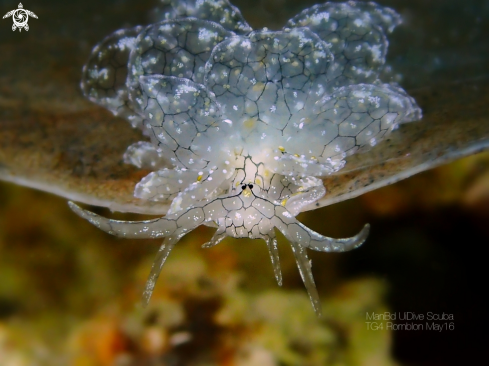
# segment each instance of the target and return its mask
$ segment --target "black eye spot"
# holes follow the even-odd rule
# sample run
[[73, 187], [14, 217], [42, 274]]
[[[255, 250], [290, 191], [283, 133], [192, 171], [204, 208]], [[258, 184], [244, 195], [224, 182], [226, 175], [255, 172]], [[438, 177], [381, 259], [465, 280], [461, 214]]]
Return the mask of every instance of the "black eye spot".
[[242, 187], [242, 190], [246, 189], [246, 185], [242, 185], [241, 189]]
[[250, 184], [248, 185], [250, 189], [253, 189], [253, 184]]

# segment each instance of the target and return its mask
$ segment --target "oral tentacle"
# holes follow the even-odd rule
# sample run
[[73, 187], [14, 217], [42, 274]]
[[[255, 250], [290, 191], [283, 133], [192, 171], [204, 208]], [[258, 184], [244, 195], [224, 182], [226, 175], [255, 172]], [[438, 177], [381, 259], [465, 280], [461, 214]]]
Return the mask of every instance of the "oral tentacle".
[[275, 277], [278, 285], [282, 287], [282, 275], [280, 266], [279, 251], [278, 253], [277, 240], [273, 229], [269, 234], [265, 235], [264, 238], [268, 248]]
[[70, 201], [69, 206], [76, 214], [85, 219], [98, 228], [110, 234], [118, 237], [142, 239], [147, 238], [161, 238], [169, 236], [182, 229], [185, 233], [195, 228], [201, 224], [203, 220], [193, 220], [197, 221], [191, 225], [187, 223], [191, 220], [181, 220], [185, 215], [190, 216], [191, 209], [180, 215], [174, 215], [170, 218], [166, 217], [151, 220], [139, 221], [125, 221], [109, 219], [96, 214], [87, 210], [83, 209], [74, 203]]
[[275, 215], [272, 219], [272, 224], [279, 229], [286, 238], [291, 242], [295, 242], [304, 247], [323, 252], [345, 252], [359, 247], [367, 238], [369, 231], [370, 225], [366, 224], [362, 230], [355, 236], [348, 238], [343, 238], [337, 239], [324, 236], [310, 229], [294, 218], [295, 217], [285, 208], [276, 204], [275, 209]]
[[352, 250], [359, 247], [364, 243], [368, 236], [370, 229], [370, 225], [366, 224], [357, 235], [349, 238], [339, 238], [339, 239], [327, 237], [315, 232], [312, 230], [304, 226], [311, 236], [311, 240], [309, 244], [308, 248], [316, 251], [327, 252], [343, 252]]
[[291, 245], [292, 249], [300, 274], [309, 296], [314, 310], [317, 316], [321, 316], [322, 314], [320, 301], [316, 286], [314, 280], [311, 268], [311, 263], [307, 255], [307, 249], [301, 245], [297, 242], [291, 240]]
[[163, 266], [165, 262], [171, 251], [175, 245], [187, 231], [180, 229], [170, 236], [165, 238], [163, 243], [160, 248], [154, 260], [150, 273], [148, 277], [142, 297], [142, 306], [145, 307], [147, 306], [150, 300], [154, 290], [154, 288], [161, 272]]

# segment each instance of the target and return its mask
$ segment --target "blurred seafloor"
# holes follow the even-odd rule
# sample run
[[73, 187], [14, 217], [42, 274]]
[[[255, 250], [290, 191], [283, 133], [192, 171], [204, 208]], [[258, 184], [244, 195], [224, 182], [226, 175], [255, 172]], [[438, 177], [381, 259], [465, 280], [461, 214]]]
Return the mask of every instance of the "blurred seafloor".
[[[367, 221], [373, 226], [367, 244], [353, 252], [341, 254], [310, 253], [317, 285], [323, 300], [323, 319], [316, 319], [285, 241], [279, 243], [285, 279], [283, 289], [277, 288], [264, 244], [258, 241], [229, 239], [213, 249], [199, 249], [212, 234], [212, 229], [201, 228], [186, 236], [174, 250], [164, 268], [148, 310], [138, 308], [137, 304], [159, 242], [150, 240], [119, 240], [103, 233], [75, 216], [68, 208], [64, 198], [0, 182], [0, 365], [244, 365], [456, 365], [487, 360], [487, 321], [484, 295], [486, 288], [485, 255], [489, 237], [489, 155], [485, 153], [469, 157], [342, 203], [301, 214], [300, 221], [327, 236], [340, 237], [354, 234]], [[489, 80], [487, 30], [480, 24], [489, 19], [489, 5], [481, 1], [432, 1], [439, 12], [424, 14], [432, 19], [433, 26], [452, 24], [411, 42], [409, 36], [417, 27], [413, 14], [423, 14], [424, 1], [379, 1], [398, 9], [406, 20], [409, 31], [399, 29], [391, 36], [389, 57], [396, 71], [407, 76], [419, 71], [419, 79], [405, 79], [400, 83], [409, 90], [421, 90], [426, 77], [441, 83], [478, 79], [485, 86]], [[41, 4], [23, 4], [40, 17], [30, 23], [30, 33], [13, 33], [5, 20], [0, 31], [0, 46], [14, 37], [30, 37], [40, 22], [49, 22], [43, 15], [43, 6], [59, 6], [59, 12], [77, 12], [79, 25], [66, 27], [67, 37], [76, 37], [72, 30], [89, 24], [98, 31], [81, 38], [79, 51], [87, 56], [92, 46], [113, 29], [145, 22], [150, 2], [111, 1], [103, 4], [47, 1]], [[442, 332], [367, 330], [365, 312], [386, 312], [453, 314], [455, 329]], [[251, 25], [279, 28], [283, 21], [312, 2], [269, 1], [235, 2]], [[416, 53], [418, 39], [433, 45], [433, 53]], [[114, 25], [114, 13], [127, 14], [130, 8], [133, 16]], [[0, 10], [17, 8], [15, 1], [2, 1]], [[120, 213], [112, 217], [135, 219], [141, 216]], [[64, 22], [61, 16], [49, 20], [58, 27]], [[432, 34], [449, 34], [443, 43]], [[49, 27], [39, 27], [49, 38]], [[111, 11], [110, 22], [103, 16]], [[110, 215], [104, 208], [96, 212]]]

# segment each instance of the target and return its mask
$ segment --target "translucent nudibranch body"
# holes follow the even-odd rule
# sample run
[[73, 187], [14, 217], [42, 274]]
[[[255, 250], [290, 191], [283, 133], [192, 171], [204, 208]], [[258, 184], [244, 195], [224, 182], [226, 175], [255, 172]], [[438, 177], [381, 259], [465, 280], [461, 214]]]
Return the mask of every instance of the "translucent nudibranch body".
[[[388, 43], [386, 37], [402, 20], [394, 10], [369, 2], [325, 3], [305, 10], [288, 21], [281, 31], [252, 30], [237, 9], [225, 0], [169, 0], [166, 4], [162, 22], [115, 32], [95, 47], [83, 73], [82, 88], [88, 98], [126, 119], [151, 140], [129, 146], [124, 156], [124, 162], [155, 170], [135, 186], [135, 196], [144, 200], [172, 202], [165, 217], [151, 221], [129, 222], [106, 219], [69, 203], [75, 212], [103, 230], [114, 235], [136, 238], [165, 238], [154, 264], [144, 293], [143, 302], [148, 302], [163, 264], [174, 245], [186, 233], [203, 224], [218, 228], [206, 247], [218, 244], [224, 237], [264, 239], [268, 247], [277, 281], [281, 284], [275, 227], [290, 241], [300, 272], [316, 312], [320, 313], [319, 297], [314, 284], [306, 249], [329, 252], [347, 251], [360, 246], [368, 236], [368, 224], [353, 238], [334, 239], [323, 236], [306, 227], [295, 218], [299, 213], [326, 194], [321, 177], [334, 174], [344, 167], [347, 156], [375, 145], [400, 124], [421, 119], [421, 111], [412, 98], [399, 86], [378, 80], [385, 62]], [[174, 169], [162, 168], [170, 162]]]

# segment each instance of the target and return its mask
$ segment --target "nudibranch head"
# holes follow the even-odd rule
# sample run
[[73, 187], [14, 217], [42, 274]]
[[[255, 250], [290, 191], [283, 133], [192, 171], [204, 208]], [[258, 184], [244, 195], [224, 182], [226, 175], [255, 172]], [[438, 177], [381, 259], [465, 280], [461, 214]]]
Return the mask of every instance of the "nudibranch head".
[[[295, 218], [299, 213], [325, 195], [326, 190], [320, 177], [332, 174], [343, 168], [347, 156], [374, 146], [400, 124], [420, 119], [421, 111], [414, 100], [399, 86], [378, 80], [384, 65], [388, 42], [385, 35], [401, 22], [396, 12], [371, 2], [324, 3], [305, 10], [290, 20], [281, 31], [252, 30], [237, 9], [224, 0], [170, 1], [162, 22], [115, 32], [95, 47], [83, 73], [82, 88], [86, 96], [142, 130], [151, 142], [140, 142], [129, 147], [124, 156], [125, 162], [155, 170], [135, 185], [135, 197], [145, 200], [172, 202], [165, 217], [150, 221], [126, 222], [106, 219], [69, 203], [75, 212], [103, 230], [122, 237], [165, 238], [154, 264], [144, 294], [144, 303], [148, 302], [162, 266], [173, 246], [185, 234], [202, 224], [218, 228], [206, 247], [218, 244], [224, 237], [263, 239], [267, 243], [277, 281], [281, 284], [275, 227], [290, 241], [302, 277], [316, 312], [320, 314], [320, 304], [305, 249], [336, 252], [354, 249], [364, 242], [368, 234], [368, 224], [353, 238], [334, 239], [320, 235], [306, 227]], [[162, 168], [170, 162], [174, 169]]]

